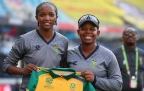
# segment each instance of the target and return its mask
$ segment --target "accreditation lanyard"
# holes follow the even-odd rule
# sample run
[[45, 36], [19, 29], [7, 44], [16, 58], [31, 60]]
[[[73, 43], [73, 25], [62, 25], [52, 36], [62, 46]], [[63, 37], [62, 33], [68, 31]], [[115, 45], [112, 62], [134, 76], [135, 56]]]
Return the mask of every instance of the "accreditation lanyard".
[[[124, 61], [126, 65], [127, 74], [130, 76], [131, 76], [130, 71], [130, 70], [127, 58], [126, 52], [123, 44], [122, 46], [122, 50], [124, 58]], [[135, 58], [136, 62], [135, 60], [136, 64], [135, 62], [136, 65], [135, 70], [135, 75], [137, 80], [138, 68], [138, 48], [135, 48], [136, 53], [135, 57], [136, 55], [136, 60]]]

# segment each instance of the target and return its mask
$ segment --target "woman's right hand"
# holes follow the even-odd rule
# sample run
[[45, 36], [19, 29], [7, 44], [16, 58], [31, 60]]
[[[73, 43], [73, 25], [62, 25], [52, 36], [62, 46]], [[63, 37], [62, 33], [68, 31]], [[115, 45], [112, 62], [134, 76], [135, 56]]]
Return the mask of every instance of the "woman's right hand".
[[37, 71], [38, 70], [36, 65], [29, 63], [29, 65], [28, 63], [24, 69], [23, 74], [24, 75], [29, 75], [32, 71], [33, 70]]

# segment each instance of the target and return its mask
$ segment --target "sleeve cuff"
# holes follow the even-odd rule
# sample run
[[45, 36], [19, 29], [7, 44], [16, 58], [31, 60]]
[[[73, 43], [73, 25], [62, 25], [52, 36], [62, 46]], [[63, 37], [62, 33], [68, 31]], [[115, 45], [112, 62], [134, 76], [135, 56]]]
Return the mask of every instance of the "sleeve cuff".
[[92, 82], [93, 86], [96, 82], [96, 76], [94, 74], [94, 81]]

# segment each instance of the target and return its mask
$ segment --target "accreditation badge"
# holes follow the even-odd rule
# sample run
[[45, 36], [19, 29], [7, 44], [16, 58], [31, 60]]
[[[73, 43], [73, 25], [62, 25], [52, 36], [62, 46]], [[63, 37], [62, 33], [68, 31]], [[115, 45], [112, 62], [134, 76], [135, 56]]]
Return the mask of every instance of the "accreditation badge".
[[130, 82], [130, 88], [137, 88], [137, 80], [135, 76], [132, 76]]

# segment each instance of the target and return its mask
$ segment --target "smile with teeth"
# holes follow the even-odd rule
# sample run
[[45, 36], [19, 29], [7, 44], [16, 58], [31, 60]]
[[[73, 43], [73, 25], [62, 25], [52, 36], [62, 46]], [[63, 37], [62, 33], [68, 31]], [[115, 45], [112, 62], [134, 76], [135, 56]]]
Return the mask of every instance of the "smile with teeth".
[[46, 25], [50, 25], [50, 23], [43, 23]]
[[92, 37], [90, 36], [86, 36], [83, 38], [88, 39], [92, 39]]

